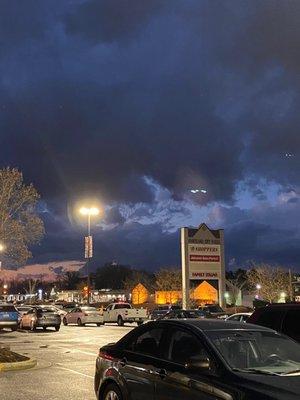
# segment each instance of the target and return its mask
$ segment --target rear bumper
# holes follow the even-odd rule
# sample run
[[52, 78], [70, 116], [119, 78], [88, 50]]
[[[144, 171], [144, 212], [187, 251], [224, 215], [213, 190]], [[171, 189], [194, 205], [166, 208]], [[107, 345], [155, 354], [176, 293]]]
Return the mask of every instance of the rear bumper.
[[83, 318], [82, 319], [82, 323], [87, 324], [103, 324], [103, 317], [99, 317], [99, 318], [94, 317], [88, 318], [90, 317], [85, 317]]
[[60, 320], [52, 321], [43, 320], [39, 321], [39, 319], [36, 323], [36, 326], [39, 327], [53, 327], [58, 326], [62, 323], [61, 322]]
[[18, 321], [0, 321], [0, 328], [11, 327], [17, 327], [18, 325]]

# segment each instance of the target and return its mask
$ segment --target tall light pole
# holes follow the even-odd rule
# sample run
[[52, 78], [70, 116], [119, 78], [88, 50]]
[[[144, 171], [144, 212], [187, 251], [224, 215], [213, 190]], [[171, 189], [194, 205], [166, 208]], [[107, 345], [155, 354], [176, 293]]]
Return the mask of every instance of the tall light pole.
[[85, 257], [87, 260], [86, 264], [87, 272], [87, 300], [88, 306], [90, 303], [90, 277], [89, 266], [89, 262], [93, 255], [93, 243], [91, 233], [91, 217], [93, 216], [97, 216], [99, 213], [99, 209], [95, 207], [89, 207], [91, 208], [83, 207], [78, 211], [84, 216], [87, 216], [87, 220], [88, 236], [85, 237]]

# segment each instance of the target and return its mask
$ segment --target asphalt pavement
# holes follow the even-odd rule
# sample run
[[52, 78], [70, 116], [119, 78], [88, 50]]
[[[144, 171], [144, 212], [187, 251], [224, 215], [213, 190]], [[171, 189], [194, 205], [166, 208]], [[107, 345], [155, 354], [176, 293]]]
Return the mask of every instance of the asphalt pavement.
[[10, 346], [11, 350], [27, 356], [36, 358], [38, 362], [36, 367], [28, 370], [0, 373], [0, 400], [38, 400], [42, 399], [53, 400], [95, 400], [93, 384], [95, 362], [99, 347], [108, 343], [117, 341], [133, 328], [135, 324], [126, 326], [120, 327], [113, 325], [107, 325], [99, 327], [91, 325], [82, 327], [74, 326], [61, 326], [61, 330], [57, 333], [50, 327], [46, 332], [38, 330], [34, 332], [24, 330], [15, 332], [5, 331], [0, 332], [0, 344]]

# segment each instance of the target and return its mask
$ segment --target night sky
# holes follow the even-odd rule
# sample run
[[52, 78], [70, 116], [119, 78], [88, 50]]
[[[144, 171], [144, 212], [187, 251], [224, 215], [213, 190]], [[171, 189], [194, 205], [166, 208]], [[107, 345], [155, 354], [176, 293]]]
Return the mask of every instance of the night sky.
[[[98, 265], [114, 260], [120, 263], [153, 270], [163, 266], [180, 265], [178, 227], [199, 225], [204, 220], [211, 228], [225, 228], [227, 268], [246, 267], [251, 261], [276, 263], [300, 269], [300, 165], [299, 156], [300, 134], [300, 1], [149, 0], [0, 0], [0, 128], [0, 166], [15, 166], [21, 169], [27, 182], [33, 182], [43, 198], [38, 208], [45, 223], [47, 233], [41, 245], [34, 249], [34, 262], [81, 258], [84, 224], [74, 211], [80, 202], [92, 197], [98, 199], [103, 209], [103, 215], [94, 221], [95, 261]], [[204, 188], [208, 193], [190, 193], [193, 188]]]

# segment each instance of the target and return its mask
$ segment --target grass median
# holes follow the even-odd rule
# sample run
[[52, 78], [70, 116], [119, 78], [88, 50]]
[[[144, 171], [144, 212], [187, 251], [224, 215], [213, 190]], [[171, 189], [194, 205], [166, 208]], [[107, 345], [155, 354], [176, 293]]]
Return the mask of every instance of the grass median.
[[0, 348], [0, 372], [9, 371], [23, 370], [27, 369], [32, 368], [37, 364], [36, 360], [17, 353], [11, 351], [5, 348]]

